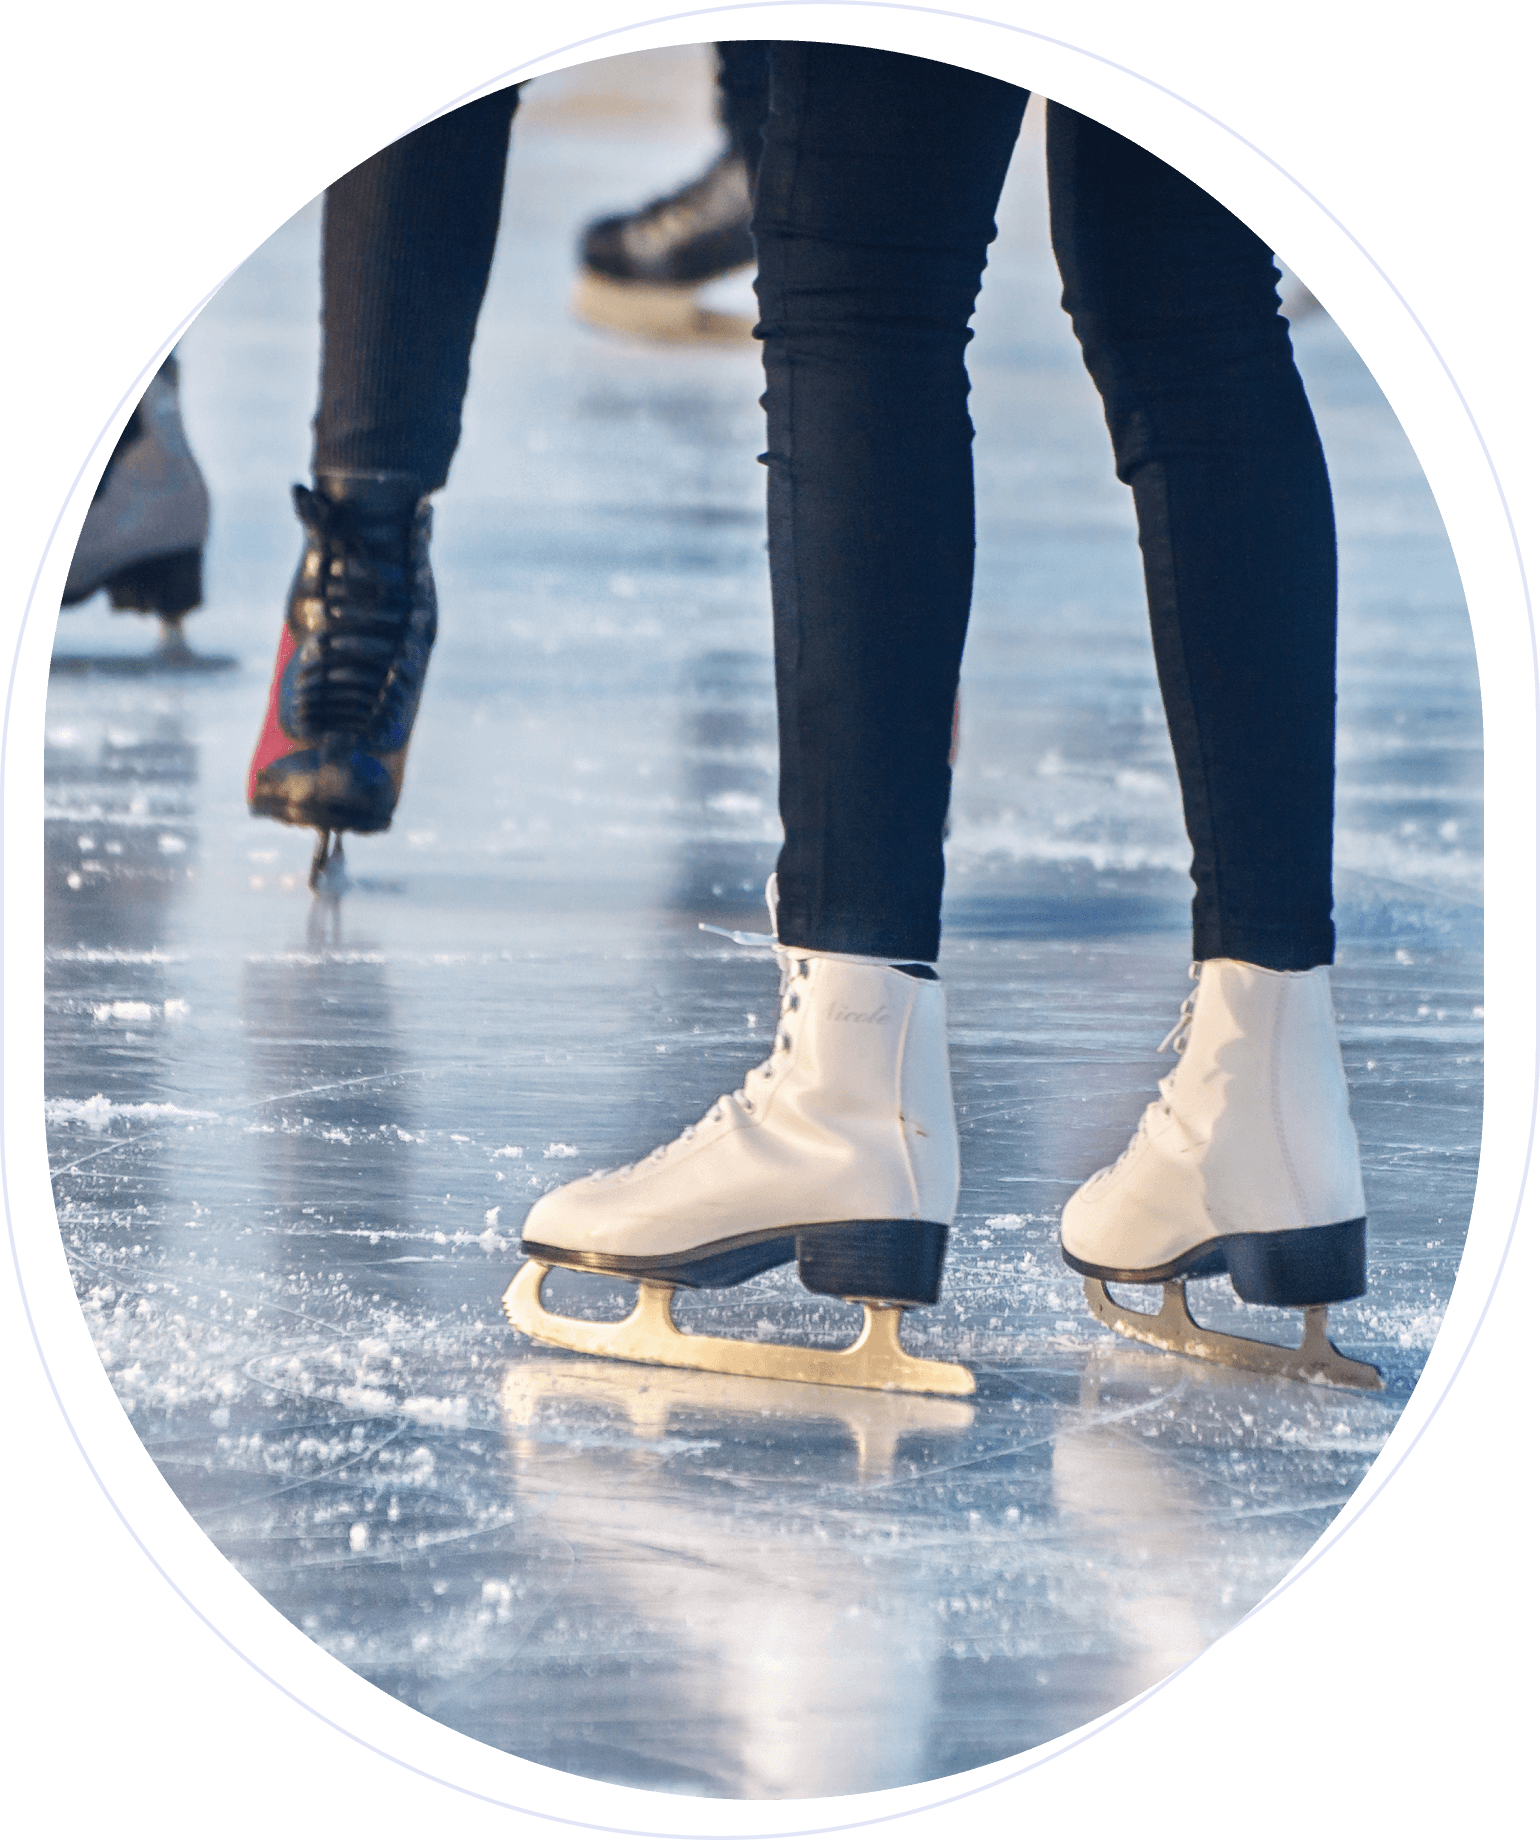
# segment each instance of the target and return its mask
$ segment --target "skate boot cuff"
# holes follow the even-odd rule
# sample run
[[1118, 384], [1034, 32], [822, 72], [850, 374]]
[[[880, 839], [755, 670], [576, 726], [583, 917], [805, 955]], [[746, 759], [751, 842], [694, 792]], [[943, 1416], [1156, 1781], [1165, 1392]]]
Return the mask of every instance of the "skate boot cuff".
[[778, 942], [776, 948], [794, 959], [824, 961], [841, 964], [870, 966], [898, 971], [922, 981], [940, 981], [934, 964], [922, 961], [895, 959], [889, 956], [853, 954], [802, 947]]
[[430, 490], [421, 477], [410, 473], [383, 471], [345, 471], [324, 470], [314, 473], [316, 495], [334, 503], [351, 502], [368, 519], [411, 518]]
[[699, 922], [699, 930], [717, 934], [741, 945], [770, 949], [785, 958], [810, 961], [816, 960], [897, 970], [920, 981], [940, 982], [933, 962], [904, 958], [900, 956], [855, 954], [789, 944], [778, 937], [778, 914], [779, 906], [778, 875], [773, 871], [766, 882], [765, 897], [772, 930], [764, 934], [725, 928], [708, 922]]
[[1189, 976], [1196, 980], [1206, 964], [1228, 964], [1235, 965], [1276, 978], [1308, 978], [1323, 970], [1330, 970], [1330, 964], [1325, 961], [1309, 967], [1282, 969], [1261, 964], [1253, 960], [1222, 954], [1213, 954], [1206, 958], [1194, 959], [1189, 967]]

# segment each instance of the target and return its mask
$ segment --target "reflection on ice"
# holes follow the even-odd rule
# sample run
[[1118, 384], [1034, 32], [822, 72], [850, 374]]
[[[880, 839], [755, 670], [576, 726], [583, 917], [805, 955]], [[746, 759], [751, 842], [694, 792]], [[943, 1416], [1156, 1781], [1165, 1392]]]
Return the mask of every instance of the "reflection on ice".
[[[510, 1366], [501, 1392], [509, 1452], [520, 1480], [551, 1482], [540, 1512], [582, 1556], [608, 1551], [614, 1560], [594, 1582], [611, 1599], [608, 1616], [630, 1622], [641, 1607], [653, 1642], [690, 1658], [687, 1674], [674, 1665], [667, 1715], [652, 1743], [672, 1750], [686, 1782], [694, 1772], [732, 1781], [738, 1795], [773, 1796], [844, 1793], [901, 1779], [925, 1745], [933, 1695], [927, 1605], [913, 1600], [870, 1601], [871, 1528], [855, 1540], [840, 1537], [843, 1514], [831, 1501], [828, 1527], [778, 1515], [779, 1527], [732, 1499], [757, 1474], [774, 1478], [807, 1457], [857, 1491], [893, 1482], [899, 1447], [921, 1464], [936, 1441], [968, 1429], [973, 1409], [963, 1402], [868, 1394], [702, 1374], [621, 1371], [595, 1362], [532, 1360]], [[669, 1467], [682, 1458], [705, 1486], [684, 1490]]]
[[631, 1438], [661, 1449], [674, 1421], [694, 1417], [718, 1426], [723, 1417], [736, 1421], [790, 1422], [797, 1429], [822, 1420], [845, 1428], [854, 1449], [858, 1479], [869, 1484], [891, 1480], [900, 1438], [967, 1431], [973, 1424], [974, 1408], [970, 1401], [657, 1368], [638, 1371], [629, 1366], [593, 1360], [533, 1359], [510, 1365], [501, 1393], [504, 1418], [511, 1435], [516, 1427], [526, 1440], [537, 1433], [542, 1407], [557, 1415], [555, 1435], [567, 1440], [558, 1409], [572, 1401], [624, 1420]]
[[1053, 1445], [1053, 1501], [1071, 1539], [1078, 1528], [1082, 1545], [1091, 1550], [1112, 1530], [1139, 1553], [1141, 1578], [1137, 1590], [1129, 1592], [1114, 1573], [1102, 1585], [1116, 1596], [1116, 1609], [1106, 1618], [1120, 1629], [1124, 1645], [1122, 1698], [1133, 1697], [1200, 1650], [1208, 1638], [1201, 1605], [1190, 1585], [1191, 1576], [1205, 1562], [1202, 1547], [1213, 1539], [1194, 1480], [1145, 1435], [1158, 1432], [1157, 1411], [1181, 1389], [1169, 1376], [1130, 1401], [1108, 1372], [1107, 1400], [1102, 1399], [1103, 1370], [1094, 1360], [1081, 1374], [1079, 1414], [1071, 1414]]

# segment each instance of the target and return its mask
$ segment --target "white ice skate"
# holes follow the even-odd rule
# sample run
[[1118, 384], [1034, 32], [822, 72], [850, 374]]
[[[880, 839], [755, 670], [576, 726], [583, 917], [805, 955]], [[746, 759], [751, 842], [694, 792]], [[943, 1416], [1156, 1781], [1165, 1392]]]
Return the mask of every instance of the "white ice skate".
[[[1212, 959], [1192, 968], [1197, 982], [1168, 1041], [1181, 1055], [1118, 1162], [1092, 1176], [1064, 1206], [1060, 1243], [1066, 1263], [1084, 1275], [1092, 1313], [1119, 1333], [1167, 1349], [1257, 1371], [1334, 1385], [1379, 1388], [1379, 1369], [1341, 1355], [1326, 1337], [1326, 1305], [1363, 1294], [1366, 1287], [1365, 1210], [1359, 1158], [1325, 966], [1299, 973], [1270, 971], [1232, 959]], [[1199, 1327], [1186, 1306], [1185, 1279], [1227, 1273], [1244, 1302], [1305, 1309], [1304, 1342], [1292, 1349]], [[1126, 1309], [1108, 1295], [1107, 1282], [1166, 1285], [1158, 1315]]]
[[[720, 1373], [887, 1390], [968, 1394], [975, 1385], [966, 1367], [912, 1357], [900, 1346], [897, 1324], [904, 1308], [935, 1303], [959, 1185], [958, 1147], [948, 1062], [943, 992], [932, 969], [828, 955], [774, 945], [781, 967], [781, 1012], [771, 1057], [695, 1124], [636, 1164], [589, 1176], [541, 1198], [524, 1221], [521, 1245], [529, 1257], [503, 1299], [511, 1323], [534, 1338], [581, 1352]], [[840, 1352], [680, 1334], [669, 1313], [673, 1288], [730, 1287], [793, 1259], [808, 1290], [864, 1303], [867, 1317], [858, 1341]], [[586, 1323], [548, 1313], [540, 1302], [541, 1284], [553, 1265], [635, 1279], [641, 1287], [636, 1311], [621, 1324]]]

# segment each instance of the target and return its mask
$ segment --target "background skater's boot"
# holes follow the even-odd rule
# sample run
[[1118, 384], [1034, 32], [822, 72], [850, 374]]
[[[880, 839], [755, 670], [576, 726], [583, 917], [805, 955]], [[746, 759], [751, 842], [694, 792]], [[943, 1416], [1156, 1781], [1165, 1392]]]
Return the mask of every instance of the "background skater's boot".
[[[523, 1225], [523, 1249], [532, 1263], [510, 1290], [509, 1314], [528, 1333], [590, 1351], [720, 1371], [924, 1390], [972, 1391], [967, 1370], [912, 1359], [896, 1346], [897, 1307], [886, 1310], [889, 1350], [901, 1366], [875, 1379], [854, 1360], [862, 1346], [840, 1353], [728, 1342], [641, 1323], [649, 1290], [659, 1287], [725, 1287], [795, 1259], [803, 1285], [817, 1293], [900, 1307], [935, 1303], [959, 1184], [958, 1148], [947, 1053], [944, 996], [933, 970], [777, 947], [782, 967], [781, 1011], [772, 1056], [696, 1124], [634, 1165], [579, 1180], [538, 1200]], [[521, 1283], [537, 1305], [542, 1271], [554, 1264], [641, 1280], [643, 1296], [630, 1346], [570, 1336], [562, 1330], [612, 1329], [514, 1309]]]
[[[1181, 1351], [1277, 1371], [1300, 1372], [1300, 1353], [1198, 1330], [1172, 1295], [1160, 1319], [1119, 1310], [1105, 1292], [1105, 1282], [1169, 1283], [1227, 1272], [1239, 1297], [1248, 1303], [1307, 1308], [1324, 1347], [1324, 1305], [1361, 1295], [1366, 1288], [1365, 1209], [1359, 1157], [1325, 966], [1305, 972], [1276, 972], [1231, 959], [1211, 959], [1194, 968], [1198, 981], [1168, 1042], [1181, 1053], [1120, 1159], [1085, 1182], [1065, 1206], [1060, 1231], [1064, 1261], [1087, 1277], [1093, 1309], [1114, 1327], [1166, 1347], [1177, 1344], [1136, 1326], [1185, 1322], [1217, 1347], [1182, 1344]], [[1306, 1377], [1316, 1377], [1317, 1361], [1307, 1325]], [[1274, 1356], [1290, 1356], [1296, 1365], [1287, 1369]]]
[[191, 658], [181, 637], [181, 618], [202, 604], [202, 555], [209, 529], [209, 494], [187, 441], [180, 413], [177, 360], [169, 355], [153, 379], [118, 440], [83, 524], [62, 597], [63, 607], [74, 607], [105, 588], [113, 610], [159, 614], [163, 626], [163, 663], [175, 664], [173, 653]]
[[428, 554], [432, 513], [413, 480], [390, 476], [366, 480], [323, 480], [315, 492], [296, 485], [293, 498], [306, 533], [305, 549], [292, 586], [272, 680], [267, 716], [250, 768], [247, 799], [252, 813], [321, 832], [312, 884], [328, 862], [328, 838], [346, 831], [377, 832], [389, 827], [400, 794], [406, 753], [436, 632], [436, 598]]
[[572, 310], [586, 323], [651, 339], [675, 342], [747, 338], [753, 323], [746, 316], [713, 312], [697, 305], [700, 287], [752, 264], [756, 253], [749, 228], [752, 202], [744, 158], [730, 145], [694, 180], [638, 210], [597, 220], [586, 229], [580, 243], [580, 273]]

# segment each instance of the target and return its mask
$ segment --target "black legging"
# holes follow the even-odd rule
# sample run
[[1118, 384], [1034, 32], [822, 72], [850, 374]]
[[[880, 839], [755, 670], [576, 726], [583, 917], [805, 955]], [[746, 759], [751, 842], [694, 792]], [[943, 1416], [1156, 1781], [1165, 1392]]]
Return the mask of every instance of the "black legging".
[[[974, 510], [964, 348], [999, 194], [1026, 100], [1024, 91], [953, 67], [861, 48], [781, 42], [759, 51], [771, 91], [755, 221], [767, 386], [770, 543], [781, 739], [780, 933], [788, 944], [925, 961], [938, 951], [951, 716], [971, 594]], [[1054, 105], [1048, 131], [1053, 237], [1072, 319], [1106, 409], [1120, 476], [1134, 488], [1159, 673], [1194, 851], [1194, 953], [1296, 970], [1330, 961], [1336, 551], [1324, 460], [1292, 357], [1267, 247], [1198, 188], [1111, 131]], [[458, 112], [484, 111], [462, 147], [442, 121], [409, 137], [332, 188], [327, 211], [326, 383], [317, 428], [317, 468], [412, 472], [431, 490], [446, 475], [495, 228], [511, 95]], [[735, 122], [755, 76], [745, 46]], [[450, 200], [465, 228], [434, 228]], [[345, 253], [347, 289], [333, 275]]]
[[510, 129], [518, 98], [517, 86], [479, 99], [405, 136], [335, 182], [324, 196], [322, 248], [322, 363], [312, 465], [317, 477], [408, 477], [422, 494], [443, 486], [459, 439], [472, 343], [494, 252], [500, 216]]

